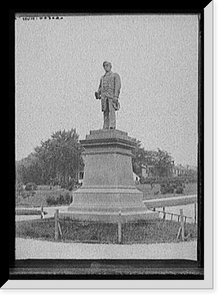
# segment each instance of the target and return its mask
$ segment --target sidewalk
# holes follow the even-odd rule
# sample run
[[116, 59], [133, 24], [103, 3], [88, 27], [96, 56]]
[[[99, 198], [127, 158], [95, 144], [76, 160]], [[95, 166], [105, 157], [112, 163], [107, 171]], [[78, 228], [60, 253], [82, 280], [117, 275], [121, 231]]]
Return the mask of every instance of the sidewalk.
[[197, 260], [197, 241], [163, 244], [138, 244], [126, 245], [104, 244], [67, 243], [45, 241], [29, 239], [16, 238], [16, 251], [15, 253], [16, 259], [186, 259]]
[[[61, 212], [67, 212], [68, 206], [48, 206], [50, 207], [45, 206], [43, 209], [47, 214], [43, 217], [45, 218], [49, 218], [54, 217], [54, 214], [57, 208]], [[40, 219], [42, 217], [39, 215], [16, 215], [15, 220], [16, 221], [24, 221], [36, 219]], [[32, 208], [28, 208], [18, 207], [15, 209], [20, 210], [24, 210], [24, 209], [28, 210], [39, 210], [40, 212], [40, 207]]]

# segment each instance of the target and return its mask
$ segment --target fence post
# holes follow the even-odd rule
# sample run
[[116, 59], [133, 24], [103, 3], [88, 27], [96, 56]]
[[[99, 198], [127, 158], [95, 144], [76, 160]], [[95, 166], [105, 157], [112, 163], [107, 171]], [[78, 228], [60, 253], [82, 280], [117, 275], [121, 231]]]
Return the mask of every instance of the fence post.
[[57, 208], [54, 215], [55, 221], [55, 241], [57, 241], [59, 236], [59, 229], [58, 231], [59, 228], [58, 223], [59, 215], [59, 211]]
[[63, 237], [62, 233], [61, 224], [60, 226], [59, 216], [58, 219], [58, 228], [61, 239]]
[[163, 207], [163, 219], [164, 221], [166, 217], [165, 208], [166, 207]]
[[194, 222], [196, 225], [197, 219], [197, 202], [195, 202], [194, 209]]
[[181, 227], [181, 233], [182, 241], [184, 241], [185, 237], [184, 221], [183, 213], [183, 209], [180, 209], [180, 213]]
[[43, 206], [43, 202], [41, 202], [41, 206], [40, 211], [41, 219], [45, 218], [44, 217], [44, 211]]
[[118, 244], [121, 244], [122, 242], [122, 231], [121, 216], [121, 211], [119, 211], [118, 224]]

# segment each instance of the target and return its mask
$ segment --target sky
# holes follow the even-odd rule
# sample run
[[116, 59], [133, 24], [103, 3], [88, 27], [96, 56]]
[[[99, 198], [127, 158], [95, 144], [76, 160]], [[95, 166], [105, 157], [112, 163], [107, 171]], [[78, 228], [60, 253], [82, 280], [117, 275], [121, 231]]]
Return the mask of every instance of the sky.
[[198, 15], [163, 15], [149, 14], [147, 15], [83, 15], [65, 16], [61, 19], [43, 19], [25, 20], [21, 17], [15, 20], [15, 131], [16, 161], [29, 155], [41, 142], [51, 138], [52, 133], [61, 130], [75, 128], [81, 140], [92, 130], [102, 129], [103, 123], [100, 101], [95, 99], [94, 92], [98, 89], [100, 78], [105, 72], [102, 65], [105, 60], [112, 62], [112, 71], [120, 74], [122, 86], [119, 99], [121, 107], [117, 115], [117, 129], [128, 132], [128, 135], [141, 141], [144, 148], [148, 150], [165, 150], [171, 154], [176, 164], [197, 165], [198, 114]]

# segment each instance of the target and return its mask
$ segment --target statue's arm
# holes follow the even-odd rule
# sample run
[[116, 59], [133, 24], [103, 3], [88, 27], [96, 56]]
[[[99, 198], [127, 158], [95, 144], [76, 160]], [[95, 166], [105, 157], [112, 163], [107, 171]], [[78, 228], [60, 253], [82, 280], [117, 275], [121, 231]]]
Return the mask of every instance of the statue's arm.
[[120, 93], [121, 85], [121, 81], [120, 77], [116, 72], [115, 74], [115, 79], [114, 77], [115, 83], [115, 85], [114, 98], [118, 99]]
[[98, 89], [98, 94], [101, 95], [102, 87], [102, 78], [101, 76], [100, 83]]
[[101, 99], [102, 84], [102, 79], [101, 77], [100, 82], [97, 92], [95, 92], [95, 95], [96, 99]]

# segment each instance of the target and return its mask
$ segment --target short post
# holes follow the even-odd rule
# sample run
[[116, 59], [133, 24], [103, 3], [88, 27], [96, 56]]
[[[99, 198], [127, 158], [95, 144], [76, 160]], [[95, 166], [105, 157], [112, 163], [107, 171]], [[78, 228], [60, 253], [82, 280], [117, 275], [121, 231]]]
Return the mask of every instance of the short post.
[[121, 211], [119, 211], [118, 226], [118, 244], [121, 244], [122, 242], [122, 230], [121, 215]]
[[55, 221], [55, 241], [57, 241], [59, 236], [59, 228], [58, 223], [59, 215], [59, 211], [57, 208], [54, 215]]
[[165, 207], [163, 207], [163, 220], [165, 220], [166, 216]]
[[41, 218], [42, 220], [44, 217], [43, 203], [42, 201], [40, 210]]
[[58, 220], [58, 228], [60, 235], [61, 239], [63, 237], [62, 232], [61, 226], [59, 221], [59, 217]]
[[173, 213], [171, 213], [171, 222], [173, 219]]
[[195, 200], [194, 211], [194, 222], [196, 225], [197, 221], [197, 203]]
[[181, 234], [182, 240], [183, 242], [185, 238], [184, 220], [183, 213], [183, 209], [180, 209], [180, 213], [181, 225], [181, 232], [182, 236]]

